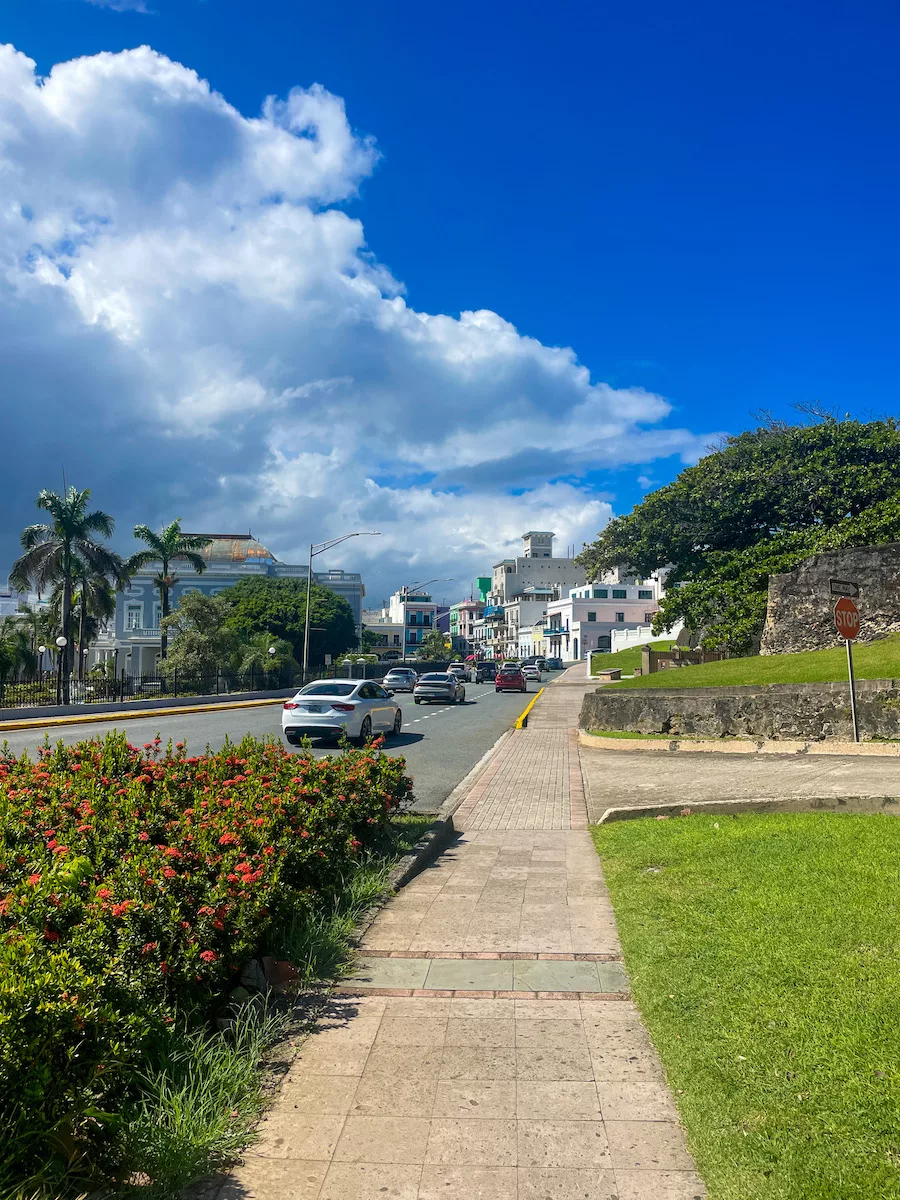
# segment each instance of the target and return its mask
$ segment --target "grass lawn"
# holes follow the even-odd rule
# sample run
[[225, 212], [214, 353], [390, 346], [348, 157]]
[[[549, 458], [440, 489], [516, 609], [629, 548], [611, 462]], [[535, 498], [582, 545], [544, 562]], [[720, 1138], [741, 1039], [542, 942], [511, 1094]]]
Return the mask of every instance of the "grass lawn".
[[711, 1200], [874, 1200], [900, 1196], [900, 970], [900, 822], [896, 818], [815, 813], [635, 820], [596, 827], [593, 832], [609, 885], [635, 997], [658, 1047]]
[[[624, 673], [631, 673], [635, 667], [640, 667], [642, 658], [642, 646], [635, 646], [613, 653], [592, 655], [591, 660], [592, 674], [619, 667]], [[648, 644], [649, 648], [659, 651], [668, 650], [675, 644], [673, 639], [655, 641]]]
[[[847, 681], [846, 652], [842, 643], [834, 648], [796, 653], [728, 659], [719, 662], [664, 671], [607, 685], [614, 687], [668, 688], [692, 688], [806, 682]], [[874, 642], [857, 645], [853, 653], [855, 673], [858, 679], [879, 679], [900, 677], [900, 634]], [[620, 656], [612, 655], [603, 657], [609, 661]]]

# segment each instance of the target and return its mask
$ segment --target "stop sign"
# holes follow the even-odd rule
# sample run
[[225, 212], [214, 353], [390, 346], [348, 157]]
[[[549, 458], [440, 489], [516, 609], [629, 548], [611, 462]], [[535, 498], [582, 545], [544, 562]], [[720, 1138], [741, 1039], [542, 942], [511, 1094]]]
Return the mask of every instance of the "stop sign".
[[834, 606], [834, 620], [837, 631], [841, 637], [848, 641], [855, 640], [859, 633], [860, 623], [859, 611], [853, 600], [847, 597], [841, 597]]

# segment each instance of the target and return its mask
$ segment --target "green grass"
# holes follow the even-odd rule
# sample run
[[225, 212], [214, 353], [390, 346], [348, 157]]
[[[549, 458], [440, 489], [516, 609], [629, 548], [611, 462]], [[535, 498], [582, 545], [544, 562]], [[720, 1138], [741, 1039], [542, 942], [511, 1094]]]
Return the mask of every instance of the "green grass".
[[[595, 654], [591, 656], [591, 674], [595, 675], [602, 671], [619, 668], [625, 673], [630, 674], [635, 668], [641, 666], [643, 646], [635, 646], [618, 652], [606, 654]], [[675, 644], [673, 640], [659, 640], [648, 644], [649, 648], [659, 651], [668, 650]]]
[[[632, 731], [612, 730], [599, 730], [593, 729], [588, 732], [593, 736], [606, 738], [625, 739], [637, 739], [664, 740], [669, 741], [673, 740], [671, 735], [656, 733], [651, 734]], [[680, 738], [677, 740], [685, 740]]]
[[[842, 645], [828, 649], [787, 654], [728, 659], [718, 662], [663, 671], [609, 685], [615, 687], [669, 688], [695, 688], [805, 682], [847, 681], [846, 651]], [[894, 635], [877, 641], [858, 645], [853, 651], [855, 674], [858, 679], [876, 679], [900, 677], [900, 635]]]
[[893, 817], [816, 814], [630, 820], [594, 828], [594, 836], [608, 880], [635, 997], [660, 1052], [711, 1200], [879, 1200], [900, 1195], [900, 1040], [896, 1016], [900, 1010], [900, 822]]

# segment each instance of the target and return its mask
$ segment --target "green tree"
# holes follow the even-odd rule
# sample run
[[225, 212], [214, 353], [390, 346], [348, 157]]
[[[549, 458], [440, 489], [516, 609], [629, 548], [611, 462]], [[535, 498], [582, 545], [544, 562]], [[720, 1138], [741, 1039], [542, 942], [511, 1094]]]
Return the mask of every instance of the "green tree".
[[28, 629], [17, 617], [13, 616], [0, 620], [0, 702], [3, 701], [6, 684], [18, 675], [25, 673], [33, 674], [36, 668], [36, 656], [30, 645]]
[[[97, 636], [103, 623], [115, 614], [115, 588], [125, 585], [124, 566], [119, 559], [119, 569], [112, 581], [108, 576], [93, 573], [86, 563], [79, 559], [75, 564], [75, 590], [72, 597], [72, 627], [77, 630], [78, 680], [84, 680], [85, 656], [91, 641]], [[61, 615], [62, 595], [61, 584], [56, 584], [50, 596], [50, 611], [58, 627]]]
[[63, 657], [63, 702], [68, 703], [74, 644], [72, 625], [72, 610], [77, 571], [83, 563], [93, 575], [118, 578], [122, 568], [120, 557], [95, 538], [111, 538], [114, 528], [114, 518], [99, 509], [89, 513], [90, 489], [79, 490], [72, 486], [63, 496], [48, 490], [42, 490], [36, 501], [37, 507], [49, 513], [52, 521], [27, 527], [20, 536], [23, 553], [13, 566], [9, 579], [14, 587], [27, 592], [32, 586], [40, 592], [57, 584], [61, 587], [60, 628], [67, 641]]
[[153, 581], [160, 595], [161, 615], [161, 634], [160, 657], [165, 660], [168, 650], [167, 626], [162, 623], [170, 614], [170, 597], [172, 588], [180, 581], [172, 572], [172, 564], [181, 562], [189, 565], [196, 573], [201, 574], [206, 568], [206, 563], [199, 552], [211, 543], [211, 539], [196, 535], [182, 534], [180, 517], [157, 532], [143, 524], [136, 525], [133, 532], [136, 538], [146, 543], [149, 549], [136, 552], [126, 561], [125, 568], [128, 575], [159, 562], [160, 568]]
[[367, 628], [363, 628], [360, 648], [362, 652], [367, 653], [376, 652], [379, 645], [379, 635]]
[[418, 657], [425, 661], [447, 661], [450, 657], [450, 651], [446, 643], [445, 635], [439, 629], [434, 629], [424, 637], [418, 648]]
[[900, 423], [893, 419], [862, 422], [827, 417], [813, 424], [792, 425], [771, 421], [761, 427], [730, 438], [671, 483], [646, 497], [631, 513], [614, 519], [577, 559], [593, 580], [614, 567], [623, 567], [640, 576], [668, 566], [667, 591], [653, 628], [660, 633], [681, 618], [689, 629], [702, 635], [703, 645], [747, 652], [757, 647], [765, 616], [769, 575], [791, 570], [811, 554], [834, 548], [878, 543], [900, 538]]
[[[293, 653], [293, 648], [289, 642], [266, 631], [262, 631], [255, 634], [241, 646], [239, 670], [243, 673], [277, 673], [283, 671], [295, 671], [299, 669]], [[270, 650], [276, 651], [271, 655]]]
[[[296, 662], [302, 662], [305, 613], [306, 609], [306, 580], [291, 578], [277, 578], [261, 576], [246, 578], [219, 593], [231, 603], [230, 625], [241, 635], [242, 640], [248, 640], [261, 631], [266, 631], [290, 642]], [[326, 653], [335, 658], [357, 646], [356, 629], [352, 611], [347, 601], [328, 589], [314, 583], [310, 598], [310, 665], [322, 664]]]
[[240, 639], [229, 623], [231, 608], [223, 593], [211, 596], [198, 592], [189, 592], [183, 595], [175, 611], [161, 621], [161, 627], [172, 640], [166, 660], [160, 663], [160, 673], [169, 678], [176, 670], [184, 679], [210, 676], [221, 670], [232, 671], [239, 665], [241, 650]]

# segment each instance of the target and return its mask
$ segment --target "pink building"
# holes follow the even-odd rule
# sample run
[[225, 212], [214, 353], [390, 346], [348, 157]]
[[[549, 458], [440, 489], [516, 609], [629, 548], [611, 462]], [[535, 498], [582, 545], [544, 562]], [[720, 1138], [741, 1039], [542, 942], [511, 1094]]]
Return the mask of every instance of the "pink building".
[[651, 623], [658, 609], [663, 586], [657, 575], [645, 580], [615, 572], [616, 577], [572, 588], [566, 598], [548, 602], [544, 639], [548, 646], [548, 657], [557, 657], [570, 661], [588, 657], [592, 650], [611, 650], [613, 630], [636, 629]]

